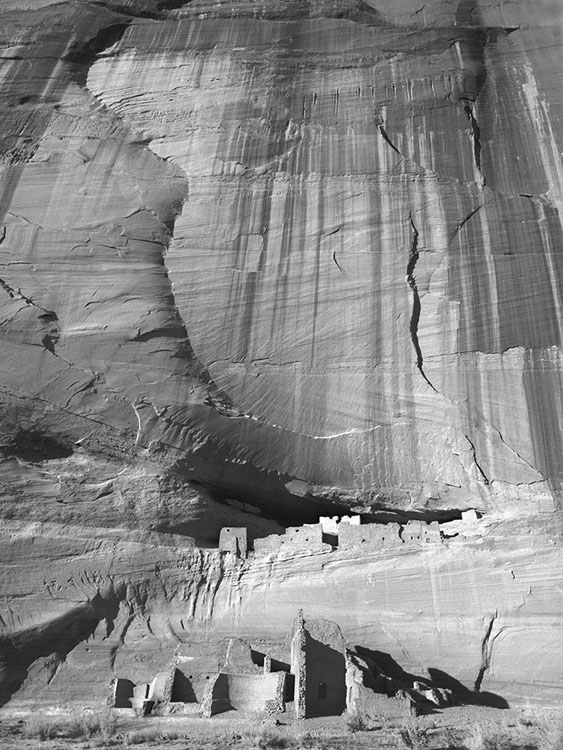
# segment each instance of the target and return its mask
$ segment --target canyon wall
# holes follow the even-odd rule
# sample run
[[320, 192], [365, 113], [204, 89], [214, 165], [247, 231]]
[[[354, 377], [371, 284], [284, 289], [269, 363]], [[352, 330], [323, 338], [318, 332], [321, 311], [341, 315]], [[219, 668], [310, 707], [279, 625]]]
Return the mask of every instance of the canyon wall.
[[[264, 640], [280, 651], [297, 608], [339, 622], [348, 641], [389, 653], [411, 671], [442, 670], [473, 691], [495, 693], [508, 700], [551, 698], [561, 689], [561, 478], [563, 470], [562, 286], [563, 272], [563, 85], [560, 76], [563, 12], [556, 1], [442, 0], [134, 0], [7, 0], [0, 11], [0, 511], [1, 519], [0, 691], [3, 700], [102, 696], [112, 676], [131, 667], [140, 649], [147, 673], [180, 642], [204, 652], [226, 634]], [[467, 509], [477, 509], [485, 520], [475, 537], [416, 550], [306, 550], [239, 561], [216, 551], [221, 527], [247, 527], [250, 542], [337, 512], [390, 513], [405, 520], [452, 521]]]

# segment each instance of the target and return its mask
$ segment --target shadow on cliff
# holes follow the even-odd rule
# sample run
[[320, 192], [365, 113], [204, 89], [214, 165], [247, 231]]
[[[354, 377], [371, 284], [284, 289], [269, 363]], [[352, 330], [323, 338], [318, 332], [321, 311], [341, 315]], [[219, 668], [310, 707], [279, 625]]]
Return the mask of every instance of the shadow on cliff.
[[68, 654], [81, 642], [91, 637], [101, 621], [106, 620], [108, 636], [113, 629], [113, 622], [117, 616], [120, 599], [117, 594], [113, 593], [105, 599], [99, 593], [90, 601], [45, 624], [9, 635], [0, 636], [0, 707], [6, 704], [25, 682], [30, 666], [39, 659], [49, 657], [52, 671], [49, 684], [55, 676], [60, 665], [65, 661]]
[[369, 649], [361, 646], [355, 646], [356, 652], [368, 662], [375, 666], [375, 670], [397, 682], [403, 687], [412, 687], [414, 682], [421, 682], [432, 688], [444, 688], [450, 690], [457, 705], [474, 705], [485, 706], [503, 709], [509, 708], [508, 702], [501, 696], [490, 692], [470, 690], [458, 680], [442, 670], [434, 668], [428, 668], [428, 674], [430, 678], [410, 673], [404, 670], [388, 653]]
[[497, 694], [485, 691], [473, 691], [469, 689], [456, 679], [444, 671], [434, 668], [429, 668], [428, 671], [431, 677], [433, 687], [450, 689], [458, 704], [465, 705], [478, 705], [504, 709], [509, 708], [508, 702], [501, 696]]

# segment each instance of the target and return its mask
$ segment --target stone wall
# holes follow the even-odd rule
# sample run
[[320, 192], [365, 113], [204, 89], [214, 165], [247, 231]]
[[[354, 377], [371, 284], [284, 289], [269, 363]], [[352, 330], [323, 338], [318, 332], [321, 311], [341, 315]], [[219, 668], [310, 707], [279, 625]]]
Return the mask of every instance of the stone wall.
[[307, 680], [306, 661], [306, 634], [305, 630], [302, 610], [300, 610], [294, 624], [291, 640], [291, 671], [294, 676], [294, 711], [296, 719], [302, 719], [306, 718], [306, 684]]
[[325, 534], [337, 535], [340, 524], [344, 524], [361, 525], [361, 518], [358, 514], [353, 516], [346, 516], [320, 517], [319, 521]]
[[402, 541], [399, 535], [400, 528], [399, 524], [393, 523], [389, 524], [344, 525], [339, 527], [338, 543], [339, 549], [349, 549], [359, 547], [365, 545], [372, 548], [391, 547], [398, 547], [402, 545]]
[[229, 700], [228, 675], [219, 673], [212, 676], [207, 685], [205, 692], [201, 701], [201, 714], [202, 718], [209, 718], [214, 715], [231, 709], [231, 705]]
[[258, 665], [253, 662], [251, 646], [245, 641], [241, 639], [230, 638], [223, 641], [220, 646], [219, 663], [219, 671], [230, 674], [261, 674], [263, 670]]
[[414, 702], [403, 689], [398, 689], [391, 678], [380, 674], [375, 676], [366, 663], [355, 653], [346, 652], [346, 710], [348, 714], [359, 714], [368, 718], [374, 719], [383, 715], [387, 717], [398, 716], [410, 716], [414, 711]]
[[398, 532], [402, 539], [403, 543], [407, 544], [430, 543], [436, 542], [440, 543], [441, 539], [439, 523], [436, 521], [430, 523], [426, 523], [421, 521], [411, 521], [401, 528], [403, 530]]
[[282, 712], [286, 707], [283, 699], [285, 692], [285, 683], [287, 676], [285, 672], [276, 672], [261, 674], [230, 674], [220, 673], [213, 675], [202, 698], [201, 705], [201, 717], [208, 718], [222, 712], [233, 709], [245, 713], [253, 713], [265, 711], [269, 713]]
[[394, 523], [382, 524], [351, 525], [347, 524], [340, 525], [338, 531], [339, 549], [349, 549], [368, 545], [372, 547], [391, 548], [400, 548], [404, 546], [416, 547], [429, 543], [441, 543], [440, 528], [438, 522], [427, 523], [420, 521], [410, 521], [404, 525]]
[[243, 558], [247, 556], [248, 545], [247, 538], [247, 529], [243, 527], [235, 527], [231, 528], [225, 528], [221, 529], [219, 541], [219, 551], [232, 553]]
[[313, 620], [305, 620], [304, 626], [305, 632], [305, 651], [306, 679], [305, 690], [306, 718], [318, 716], [340, 715], [346, 709], [346, 685], [345, 680], [346, 666], [345, 662], [346, 642], [338, 625], [327, 620], [317, 619]]
[[262, 555], [274, 553], [281, 549], [289, 551], [295, 551], [304, 550], [317, 552], [328, 551], [332, 549], [331, 545], [323, 542], [323, 529], [320, 523], [318, 524], [306, 524], [300, 527], [288, 527], [284, 535], [271, 535], [262, 539], [256, 539], [254, 543], [254, 550], [256, 555]]
[[310, 551], [330, 551], [334, 547], [326, 542], [327, 535], [336, 540], [339, 549], [351, 549], [365, 546], [372, 549], [391, 548], [418, 547], [427, 543], [442, 543], [439, 522], [426, 523], [422, 521], [411, 521], [403, 525], [397, 523], [379, 524], [361, 524], [355, 520], [358, 516], [353, 517], [343, 517], [339, 523], [333, 518], [321, 518], [320, 524], [312, 524], [299, 527], [289, 527], [284, 535], [274, 535], [255, 540], [254, 549], [257, 556], [275, 553], [281, 549], [292, 551], [302, 549]]
[[[249, 713], [260, 712], [264, 711], [267, 705], [271, 706], [273, 702], [278, 702], [281, 682], [281, 695], [283, 695], [283, 687], [286, 676], [284, 672], [277, 672], [258, 675], [246, 674], [228, 675], [228, 696], [231, 707], [238, 711]], [[283, 710], [283, 706], [279, 705], [280, 711]]]

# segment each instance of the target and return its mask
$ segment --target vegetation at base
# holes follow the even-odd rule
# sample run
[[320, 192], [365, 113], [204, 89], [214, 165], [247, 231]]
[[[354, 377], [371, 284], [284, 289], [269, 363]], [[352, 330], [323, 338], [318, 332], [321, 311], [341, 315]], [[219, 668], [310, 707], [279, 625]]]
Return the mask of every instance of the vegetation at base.
[[389, 719], [353, 714], [345, 716], [329, 728], [316, 723], [275, 721], [267, 717], [258, 717], [242, 725], [225, 725], [220, 732], [210, 731], [209, 735], [194, 726], [195, 734], [182, 724], [181, 732], [166, 729], [166, 720], [151, 725], [142, 721], [132, 730], [130, 722], [118, 734], [115, 715], [109, 710], [101, 712], [87, 711], [64, 716], [35, 713], [23, 724], [6, 725], [0, 733], [0, 748], [18, 749], [18, 740], [27, 740], [26, 748], [46, 742], [49, 750], [76, 750], [113, 749], [139, 745], [151, 750], [164, 750], [167, 746], [174, 750], [563, 750], [563, 719], [537, 709], [531, 709], [507, 723], [500, 716], [495, 720], [476, 721], [471, 725], [466, 722], [459, 726], [442, 726], [430, 716], [404, 719]]
[[290, 742], [288, 738], [282, 735], [272, 727], [265, 726], [254, 727], [247, 730], [242, 734], [241, 738], [247, 747], [252, 748], [258, 748], [258, 750], [280, 750], [289, 746]]
[[148, 728], [146, 729], [134, 730], [129, 732], [125, 735], [124, 742], [126, 746], [141, 745], [141, 744], [156, 743], [171, 742], [186, 738], [185, 734], [173, 731], [168, 732], [155, 728]]
[[368, 723], [366, 719], [362, 714], [358, 713], [352, 713], [347, 716], [346, 722], [349, 732], [354, 733], [364, 731], [368, 728]]
[[23, 733], [26, 738], [33, 739], [38, 739], [42, 741], [58, 738], [67, 739], [86, 739], [97, 738], [107, 743], [115, 734], [117, 722], [109, 710], [97, 713], [90, 712], [70, 717], [56, 717], [46, 716], [40, 713], [36, 713], [29, 717], [25, 724]]
[[405, 748], [408, 750], [426, 750], [429, 745], [429, 739], [428, 729], [413, 720], [406, 722], [404, 726], [397, 729], [396, 742], [399, 748]]

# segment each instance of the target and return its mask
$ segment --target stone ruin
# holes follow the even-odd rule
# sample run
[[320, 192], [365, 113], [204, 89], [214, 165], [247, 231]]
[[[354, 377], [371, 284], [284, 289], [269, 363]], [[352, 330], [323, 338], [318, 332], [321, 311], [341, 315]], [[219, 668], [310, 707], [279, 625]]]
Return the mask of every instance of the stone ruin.
[[[461, 518], [441, 524], [437, 521], [427, 522], [419, 520], [412, 520], [405, 523], [363, 523], [359, 515], [346, 516], [320, 517], [319, 522], [296, 527], [288, 527], [283, 534], [274, 534], [253, 540], [253, 555], [260, 556], [274, 554], [280, 551], [289, 553], [304, 550], [311, 552], [330, 552], [336, 550], [380, 549], [396, 551], [421, 548], [428, 544], [441, 544], [456, 537], [474, 536], [480, 534], [478, 523], [479, 517], [475, 510], [460, 511]], [[222, 528], [219, 540], [219, 552], [232, 554], [243, 560], [250, 554], [246, 527]]]
[[428, 543], [441, 544], [442, 538], [438, 522], [410, 521], [406, 524], [392, 523], [383, 524], [379, 523], [362, 524], [360, 516], [343, 516], [342, 518], [334, 517], [321, 517], [317, 524], [306, 524], [300, 527], [290, 527], [281, 535], [271, 535], [254, 541], [254, 553], [260, 556], [274, 553], [280, 550], [306, 549], [314, 552], [331, 551], [337, 548], [341, 550], [357, 549], [362, 547], [399, 549], [407, 547], [418, 547]]
[[179, 714], [199, 716], [205, 718], [230, 710], [236, 710], [246, 713], [263, 712], [267, 714], [284, 713], [286, 701], [292, 700], [293, 677], [290, 673], [290, 665], [255, 651], [243, 640], [231, 638], [223, 642], [217, 665], [207, 664], [207, 671], [193, 671], [189, 667], [189, 662], [185, 665], [180, 654], [168, 669], [156, 675], [152, 682], [135, 685], [130, 679], [117, 678], [112, 681], [109, 703], [116, 708], [131, 708], [139, 716], [154, 713], [168, 715]]
[[436, 689], [421, 681], [409, 683], [386, 674], [364, 648], [349, 649], [338, 625], [325, 619], [305, 619], [300, 609], [289, 638], [289, 662], [284, 662], [253, 650], [248, 643], [240, 639], [230, 638], [222, 643], [217, 665], [207, 671], [189, 674], [179, 655], [173, 665], [156, 675], [150, 683], [136, 684], [129, 679], [117, 678], [112, 681], [109, 702], [112, 707], [133, 709], [136, 715], [142, 716], [152, 712], [163, 715], [186, 714], [207, 718], [231, 710], [275, 716], [292, 710], [297, 719], [357, 712], [367, 717], [381, 715], [402, 716], [416, 714], [424, 704], [447, 705], [452, 701], [448, 691]]
[[246, 558], [248, 549], [247, 533], [247, 529], [243, 527], [238, 527], [234, 528], [225, 528], [221, 529], [219, 541], [219, 552], [228, 552], [242, 558]]

